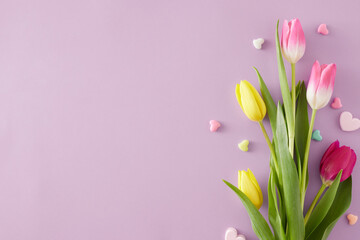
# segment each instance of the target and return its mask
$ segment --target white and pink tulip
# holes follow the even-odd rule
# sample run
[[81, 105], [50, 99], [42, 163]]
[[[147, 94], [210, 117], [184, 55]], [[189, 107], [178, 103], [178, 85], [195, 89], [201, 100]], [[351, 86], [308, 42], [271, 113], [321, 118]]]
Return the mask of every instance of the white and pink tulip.
[[317, 60], [313, 65], [310, 78], [308, 84], [306, 96], [308, 102], [312, 109], [321, 109], [327, 105], [332, 95], [334, 86], [336, 71], [336, 65], [333, 63], [320, 65]]
[[293, 64], [294, 64], [300, 60], [303, 56], [305, 52], [305, 49], [306, 45], [304, 33], [301, 25], [299, 20], [295, 18], [289, 22], [285, 19], [283, 25], [281, 39], [281, 47], [283, 55], [287, 61], [288, 61]]

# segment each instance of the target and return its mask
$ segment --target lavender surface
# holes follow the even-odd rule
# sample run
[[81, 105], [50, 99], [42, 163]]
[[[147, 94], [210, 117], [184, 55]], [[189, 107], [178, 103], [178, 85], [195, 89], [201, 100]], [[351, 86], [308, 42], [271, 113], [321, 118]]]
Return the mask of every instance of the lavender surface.
[[[323, 140], [318, 142], [313, 141], [310, 152], [310, 182], [306, 203], [307, 209], [321, 184], [318, 169], [321, 156], [332, 141], [339, 139], [341, 144], [349, 145], [360, 155], [359, 136], [360, 130], [353, 132], [342, 132], [339, 126], [339, 116], [342, 111], [349, 111], [359, 118], [360, 62], [359, 1], [304, 0], [300, 1], [184, 0], [180, 1], [158, 0], [98, 0], [90, 1], [72, 0], [54, 1], [2, 0], [0, 4], [0, 239], [13, 240], [88, 240], [149, 239], [160, 240], [223, 239], [227, 227], [235, 227], [250, 240], [256, 239], [246, 212], [240, 201], [221, 179], [237, 183], [237, 170], [251, 168], [263, 189], [265, 203], [260, 211], [266, 215], [269, 150], [257, 124], [250, 122], [242, 112], [235, 98], [234, 85], [245, 78], [258, 88], [257, 78], [252, 66], [258, 68], [276, 100], [281, 99], [275, 53], [275, 25], [277, 20], [299, 18], [303, 27], [307, 43], [305, 55], [297, 65], [296, 79], [308, 80], [312, 64], [317, 59], [322, 63], [336, 62], [337, 68], [334, 96], [341, 99], [343, 108], [335, 110], [328, 106], [318, 112], [315, 127], [320, 130]], [[343, 215], [328, 239], [352, 239], [360, 234], [360, 225], [349, 226]], [[348, 212], [360, 216], [360, 172], [358, 163], [353, 172], [353, 200]], [[210, 132], [208, 123], [212, 118], [223, 124], [216, 134]], [[236, 145], [244, 139], [250, 139], [249, 152], [241, 152]], [[255, 50], [251, 41], [260, 37], [266, 39], [262, 50]], [[317, 28], [322, 22], [328, 24], [329, 36], [317, 34]]]

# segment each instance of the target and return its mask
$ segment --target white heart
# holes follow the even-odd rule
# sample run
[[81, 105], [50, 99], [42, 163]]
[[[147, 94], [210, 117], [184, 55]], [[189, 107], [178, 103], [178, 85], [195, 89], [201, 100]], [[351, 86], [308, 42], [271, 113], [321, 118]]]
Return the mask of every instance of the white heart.
[[350, 112], [344, 111], [346, 112], [342, 112], [340, 116], [340, 126], [343, 131], [354, 131], [360, 128], [360, 120], [357, 118], [353, 118], [353, 116]]
[[257, 49], [261, 49], [262, 47], [263, 42], [264, 44], [264, 39], [262, 38], [257, 38], [259, 39], [254, 39], [253, 42], [254, 47]]
[[237, 230], [235, 228], [231, 227], [229, 227], [226, 231], [225, 236], [225, 240], [246, 240], [245, 236], [240, 234], [241, 235], [238, 235]]

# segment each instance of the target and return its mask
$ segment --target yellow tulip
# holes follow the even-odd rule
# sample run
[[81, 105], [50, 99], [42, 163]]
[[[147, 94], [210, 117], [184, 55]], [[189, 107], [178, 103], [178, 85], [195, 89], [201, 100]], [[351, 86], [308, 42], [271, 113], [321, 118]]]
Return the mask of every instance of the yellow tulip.
[[250, 120], [255, 121], [257, 122], [262, 121], [266, 114], [266, 106], [263, 100], [260, 95], [257, 91], [248, 81], [244, 80], [237, 84], [236, 87], [236, 96], [239, 103], [242, 109], [245, 114]]
[[241, 191], [246, 195], [257, 208], [259, 210], [262, 205], [263, 201], [263, 197], [261, 189], [255, 177], [249, 168], [247, 171], [241, 170], [243, 171], [238, 171], [238, 186]]

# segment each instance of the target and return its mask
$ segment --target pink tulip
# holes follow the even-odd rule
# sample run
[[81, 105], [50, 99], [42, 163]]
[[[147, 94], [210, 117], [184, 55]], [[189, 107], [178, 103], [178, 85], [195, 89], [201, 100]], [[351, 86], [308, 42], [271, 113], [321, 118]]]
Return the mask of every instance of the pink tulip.
[[281, 45], [282, 51], [284, 56], [289, 62], [294, 64], [300, 60], [304, 54], [306, 45], [304, 33], [301, 25], [299, 20], [298, 19], [294, 19], [289, 22], [285, 19], [283, 25], [281, 39]]
[[330, 186], [333, 181], [336, 177], [340, 170], [343, 170], [342, 175], [340, 180], [341, 182], [347, 179], [352, 173], [354, 166], [356, 162], [356, 155], [354, 151], [350, 147], [344, 146], [339, 147], [339, 141], [337, 140], [331, 144], [324, 154], [321, 160], [320, 167], [320, 173], [323, 184]]
[[326, 64], [320, 65], [317, 60], [313, 65], [310, 78], [308, 84], [306, 97], [308, 102], [312, 109], [321, 109], [327, 105], [330, 99], [333, 92], [335, 78], [336, 72], [336, 65], [332, 63], [328, 65]]

